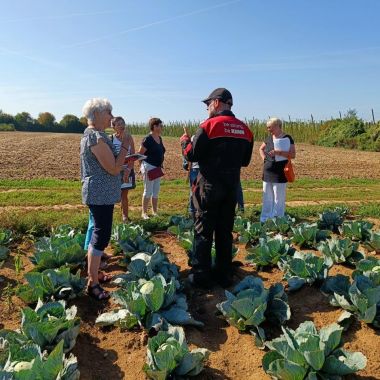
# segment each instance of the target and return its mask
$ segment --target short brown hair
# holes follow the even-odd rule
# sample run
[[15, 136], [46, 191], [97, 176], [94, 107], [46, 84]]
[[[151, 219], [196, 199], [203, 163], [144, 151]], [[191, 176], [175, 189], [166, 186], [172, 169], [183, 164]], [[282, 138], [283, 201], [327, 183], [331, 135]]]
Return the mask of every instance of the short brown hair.
[[150, 118], [149, 122], [148, 122], [150, 130], [153, 131], [155, 125], [156, 126], [160, 124], [162, 124], [162, 120], [158, 118]]

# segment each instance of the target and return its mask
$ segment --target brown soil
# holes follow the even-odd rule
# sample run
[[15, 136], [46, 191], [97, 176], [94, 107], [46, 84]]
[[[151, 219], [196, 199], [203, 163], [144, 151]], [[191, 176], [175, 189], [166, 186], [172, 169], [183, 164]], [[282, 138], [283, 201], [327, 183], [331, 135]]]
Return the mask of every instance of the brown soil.
[[[0, 150], [0, 178], [5, 179], [11, 178], [16, 179], [47, 178], [68, 179], [79, 179], [79, 146], [81, 134], [73, 134], [15, 132], [0, 132], [0, 145], [8, 148]], [[380, 179], [380, 152], [366, 152], [336, 148], [328, 148], [315, 146], [308, 144], [296, 144], [297, 152], [297, 158], [294, 162], [298, 178], [306, 177], [318, 179], [327, 178], [374, 178]], [[164, 164], [165, 179], [174, 179], [186, 177], [182, 167], [182, 161], [178, 138], [163, 137], [167, 151]], [[259, 141], [255, 146], [253, 160], [248, 168], [242, 170], [242, 179], [261, 179], [262, 163], [258, 153]], [[140, 144], [142, 137], [137, 135], [135, 139], [136, 147]]]
[[[202, 380], [241, 379], [269, 379], [262, 369], [261, 362], [264, 352], [256, 348], [250, 335], [240, 333], [215, 314], [216, 304], [224, 300], [224, 292], [220, 287], [208, 292], [195, 290], [188, 291], [188, 298], [190, 309], [194, 317], [204, 322], [206, 326], [202, 329], [191, 327], [186, 328], [186, 336], [191, 347], [206, 347], [212, 352], [205, 369], [196, 379]], [[103, 304], [84, 296], [72, 301], [78, 308], [78, 313], [82, 320], [81, 331], [73, 352], [78, 358], [82, 379], [89, 380], [123, 379], [136, 380], [145, 378], [142, 368], [146, 355], [146, 334], [140, 330], [128, 331], [121, 331], [117, 328], [98, 328], [93, 325], [98, 314], [113, 309], [112, 301]], [[316, 287], [306, 287], [288, 297], [292, 312], [292, 317], [288, 325], [293, 329], [306, 320], [312, 320], [319, 328], [335, 321], [341, 313], [340, 309], [332, 307]], [[1, 298], [0, 309], [1, 320], [0, 328], [17, 329], [20, 323], [20, 308], [26, 306], [15, 296], [7, 300], [5, 289], [7, 285], [13, 289], [22, 278], [23, 274], [16, 275], [13, 258], [17, 252], [23, 254], [24, 269], [28, 272], [32, 267], [27, 257], [31, 252], [31, 242], [26, 242], [12, 248], [11, 258], [7, 259], [0, 273], [4, 280], [0, 285]], [[380, 337], [378, 332], [363, 323], [356, 322], [344, 336], [347, 349], [361, 351], [367, 356], [368, 362], [366, 369], [349, 379], [380, 379], [380, 362], [378, 351], [380, 344]], [[182, 277], [186, 277], [188, 270], [186, 253], [178, 244], [175, 237], [163, 232], [154, 235], [155, 242], [161, 245], [170, 260], [179, 266]], [[282, 281], [282, 273], [277, 268], [257, 273], [252, 266], [242, 266], [237, 269], [236, 281], [250, 274], [260, 276], [267, 286], [276, 282]], [[112, 274], [123, 272], [118, 263], [118, 257], [112, 257], [106, 272]], [[341, 265], [335, 265], [331, 271], [332, 276], [338, 273], [351, 275], [352, 269]], [[245, 250], [244, 245], [239, 245], [239, 252], [235, 260], [244, 262]], [[278, 334], [278, 330], [268, 331], [272, 338]], [[112, 286], [107, 286], [107, 290], [112, 290]]]

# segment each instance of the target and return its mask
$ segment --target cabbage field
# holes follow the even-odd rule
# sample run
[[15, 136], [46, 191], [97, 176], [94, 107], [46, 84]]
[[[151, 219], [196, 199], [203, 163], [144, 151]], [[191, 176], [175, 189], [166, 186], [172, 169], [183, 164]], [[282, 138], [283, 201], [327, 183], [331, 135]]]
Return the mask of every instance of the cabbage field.
[[316, 219], [300, 220], [288, 216], [261, 223], [252, 218], [237, 216], [234, 225], [234, 285], [226, 290], [216, 286], [209, 291], [192, 288], [186, 280], [191, 263], [193, 234], [192, 220], [180, 215], [170, 217], [158, 231], [138, 223], [114, 224], [111, 243], [106, 253], [113, 255], [106, 271], [114, 277], [106, 288], [112, 292], [111, 301], [103, 303], [95, 301], [84, 295], [85, 281], [85, 253], [83, 249], [84, 235], [80, 231], [67, 225], [56, 227], [43, 237], [25, 236], [3, 228], [0, 232], [0, 287], [1, 291], [0, 326], [0, 379], [7, 379], [166, 379], [378, 379], [380, 375], [380, 362], [378, 351], [380, 344], [380, 223], [376, 220], [361, 220], [353, 216], [347, 207], [325, 209]]

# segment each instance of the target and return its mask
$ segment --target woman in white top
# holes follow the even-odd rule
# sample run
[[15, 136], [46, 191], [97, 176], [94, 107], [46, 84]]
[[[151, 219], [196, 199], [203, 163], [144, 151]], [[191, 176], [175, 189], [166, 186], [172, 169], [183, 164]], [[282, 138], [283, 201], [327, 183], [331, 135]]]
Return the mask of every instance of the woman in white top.
[[[128, 191], [136, 187], [135, 183], [134, 162], [128, 162], [128, 164], [124, 165], [124, 169], [121, 186], [121, 202], [122, 218], [124, 223], [130, 222], [128, 209], [129, 209]], [[111, 123], [112, 126], [115, 132], [111, 138], [113, 144], [117, 152], [119, 152], [121, 147], [121, 139], [125, 132], [126, 126], [125, 122], [123, 118], [119, 116], [114, 118]], [[127, 148], [127, 155], [134, 154], [135, 152], [135, 147], [133, 139], [130, 133], [126, 133], [126, 140], [124, 140], [124, 144]]]
[[283, 217], [285, 213], [285, 208], [286, 188], [287, 180], [284, 173], [285, 166], [289, 158], [295, 158], [296, 152], [293, 138], [282, 131], [282, 121], [277, 118], [270, 118], [267, 123], [267, 129], [270, 134], [265, 141], [259, 148], [259, 154], [264, 162], [263, 175], [263, 200], [262, 211], [260, 221], [264, 222], [268, 219], [279, 217]]

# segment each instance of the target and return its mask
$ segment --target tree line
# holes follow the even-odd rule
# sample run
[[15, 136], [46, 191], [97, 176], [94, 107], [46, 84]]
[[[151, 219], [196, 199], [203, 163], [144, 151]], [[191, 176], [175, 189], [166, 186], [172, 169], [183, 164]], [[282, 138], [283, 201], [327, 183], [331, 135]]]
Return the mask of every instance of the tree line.
[[87, 120], [83, 117], [79, 118], [75, 115], [69, 114], [64, 115], [62, 119], [58, 122], [53, 114], [49, 112], [41, 112], [35, 120], [28, 112], [23, 112], [19, 113], [14, 116], [10, 114], [5, 113], [0, 110], [0, 130], [10, 130], [36, 132], [49, 132], [72, 133], [83, 133], [83, 132], [87, 126]]

